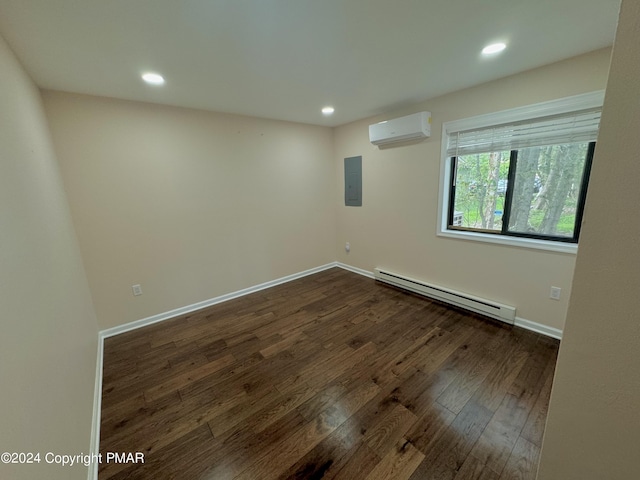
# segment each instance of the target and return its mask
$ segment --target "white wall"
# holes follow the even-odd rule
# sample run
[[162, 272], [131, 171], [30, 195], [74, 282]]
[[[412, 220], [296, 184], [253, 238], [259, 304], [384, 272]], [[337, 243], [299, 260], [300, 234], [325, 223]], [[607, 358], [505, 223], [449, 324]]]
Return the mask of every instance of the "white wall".
[[640, 478], [640, 321], [640, 256], [638, 249], [640, 238], [640, 221], [636, 213], [640, 200], [640, 55], [640, 3], [634, 0], [623, 0], [615, 45], [590, 184], [565, 333], [559, 354], [541, 455], [539, 480], [626, 480]]
[[[427, 101], [404, 110], [338, 127], [334, 133], [338, 191], [335, 196], [338, 205], [337, 256], [339, 261], [370, 271], [379, 266], [420, 279], [515, 306], [519, 317], [556, 329], [563, 329], [576, 255], [554, 253], [437, 237], [436, 225], [441, 154], [441, 127], [444, 122], [593, 91], [605, 88], [611, 50], [605, 49]], [[368, 142], [368, 124], [422, 110], [430, 110], [433, 119], [431, 137], [422, 143], [380, 150]], [[345, 207], [343, 193], [343, 158], [363, 155], [363, 207]], [[560, 302], [549, 299], [550, 285], [562, 287], [563, 296]], [[351, 243], [351, 252], [346, 254], [344, 247], [346, 241]]]
[[[335, 229], [335, 169], [332, 159], [332, 130], [328, 128], [148, 104], [45, 91], [44, 100], [101, 329], [108, 328], [192, 304], [334, 261]], [[130, 286], [141, 283], [144, 295], [134, 298]]]
[[84, 466], [62, 468], [48, 466], [43, 459], [46, 452], [79, 453], [89, 451], [98, 329], [69, 211], [38, 90], [22, 68], [4, 41], [0, 37], [0, 304], [1, 308], [0, 363], [0, 452], [41, 452], [42, 462], [36, 465], [0, 465], [0, 479], [63, 479], [86, 478], [87, 472]]

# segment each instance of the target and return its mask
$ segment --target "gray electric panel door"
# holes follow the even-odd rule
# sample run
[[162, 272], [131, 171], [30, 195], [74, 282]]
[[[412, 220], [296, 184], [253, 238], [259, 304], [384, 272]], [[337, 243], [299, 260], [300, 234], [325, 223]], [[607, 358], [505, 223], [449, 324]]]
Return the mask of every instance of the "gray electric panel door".
[[344, 158], [345, 194], [345, 206], [362, 206], [362, 156]]

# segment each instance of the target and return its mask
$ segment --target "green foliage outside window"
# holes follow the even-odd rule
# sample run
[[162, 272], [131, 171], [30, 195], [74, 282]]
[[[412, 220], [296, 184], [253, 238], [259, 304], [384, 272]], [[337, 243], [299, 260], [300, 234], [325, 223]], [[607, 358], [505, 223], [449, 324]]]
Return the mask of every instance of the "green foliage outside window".
[[[577, 212], [580, 204], [580, 196], [589, 147], [588, 143], [568, 144], [523, 148], [515, 152], [506, 151], [465, 155], [455, 158], [455, 188], [453, 202], [453, 226], [474, 230], [491, 231], [536, 236], [565, 237], [570, 239], [575, 236]], [[505, 227], [503, 222], [508, 209], [509, 225]]]

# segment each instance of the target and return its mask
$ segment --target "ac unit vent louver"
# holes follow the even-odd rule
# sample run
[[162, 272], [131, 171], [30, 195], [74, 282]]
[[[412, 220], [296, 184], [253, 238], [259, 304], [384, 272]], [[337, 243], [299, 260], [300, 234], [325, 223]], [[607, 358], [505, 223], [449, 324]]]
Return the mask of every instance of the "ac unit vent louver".
[[382, 146], [397, 143], [423, 139], [430, 136], [431, 124], [431, 113], [426, 111], [374, 124], [369, 126], [369, 135], [371, 143], [378, 146]]

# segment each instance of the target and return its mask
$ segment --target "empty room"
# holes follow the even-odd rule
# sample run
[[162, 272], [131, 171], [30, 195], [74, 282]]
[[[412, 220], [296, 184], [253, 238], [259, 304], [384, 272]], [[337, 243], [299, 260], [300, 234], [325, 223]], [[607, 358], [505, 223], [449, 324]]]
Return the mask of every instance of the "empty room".
[[0, 479], [198, 479], [625, 480], [640, 478], [637, 450], [640, 428], [639, 220], [632, 211], [640, 202], [640, 3], [634, 0], [568, 0], [520, 2], [334, 0], [321, 1], [139, 0], [0, 0], [0, 303], [2, 310], [0, 345]]

